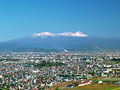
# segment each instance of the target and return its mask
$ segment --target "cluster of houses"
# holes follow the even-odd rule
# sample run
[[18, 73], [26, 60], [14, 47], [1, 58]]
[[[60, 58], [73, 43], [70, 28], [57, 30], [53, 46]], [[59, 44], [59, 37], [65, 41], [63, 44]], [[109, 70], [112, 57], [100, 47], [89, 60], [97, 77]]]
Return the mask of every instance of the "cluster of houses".
[[[56, 53], [55, 52], [49, 53], [42, 53], [44, 52], [37, 53], [31, 52], [25, 53], [27, 52], [18, 53], [12, 52], [14, 53], [1, 53], [0, 56], [0, 87], [2, 88], [6, 88], [12, 90], [24, 89], [25, 90], [43, 90], [48, 88], [54, 85], [55, 84], [62, 82], [73, 81], [80, 81], [79, 85], [77, 86], [81, 86], [86, 85], [91, 83], [90, 78], [99, 76], [104, 77], [111, 77], [120, 76], [120, 64], [118, 63], [110, 63], [111, 59], [115, 58], [119, 59], [120, 57], [120, 53], [118, 52], [72, 52], [62, 53], [64, 52]], [[40, 68], [41, 67], [36, 67], [35, 65], [43, 63], [55, 63], [51, 66], [44, 66]], [[58, 63], [58, 65], [53, 65], [56, 63]], [[82, 81], [82, 80], [88, 80], [83, 82]], [[59, 63], [62, 63], [62, 65], [59, 65]]]

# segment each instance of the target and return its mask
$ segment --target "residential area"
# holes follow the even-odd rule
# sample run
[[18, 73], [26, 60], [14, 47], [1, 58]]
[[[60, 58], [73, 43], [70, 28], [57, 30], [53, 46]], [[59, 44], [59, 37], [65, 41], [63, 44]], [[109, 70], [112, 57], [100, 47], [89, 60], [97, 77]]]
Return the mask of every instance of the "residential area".
[[[0, 53], [0, 89], [11, 90], [54, 90], [58, 88], [59, 88], [59, 86], [53, 89], [50, 88], [60, 83], [71, 82], [66, 84], [61, 88], [65, 88], [69, 89], [75, 87], [79, 87], [90, 84], [95, 83], [101, 84], [102, 83], [111, 83], [118, 86], [120, 85], [120, 52], [73, 52], [69, 52], [63, 51], [65, 52], [52, 52], [48, 53], [42, 52], [18, 52], [4, 53]], [[111, 80], [111, 78], [113, 79], [115, 80]]]

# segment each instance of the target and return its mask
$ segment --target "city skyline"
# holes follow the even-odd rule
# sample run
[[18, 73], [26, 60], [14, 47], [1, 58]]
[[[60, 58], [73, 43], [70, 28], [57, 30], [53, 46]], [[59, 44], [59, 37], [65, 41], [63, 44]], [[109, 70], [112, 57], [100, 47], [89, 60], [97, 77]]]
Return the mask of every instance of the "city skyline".
[[113, 38], [120, 37], [119, 35], [120, 31], [120, 5], [119, 6], [120, 2], [119, 0], [56, 0], [45, 0], [35, 0], [37, 1], [29, 0], [22, 0], [18, 1], [14, 0], [8, 0], [4, 1], [0, 1], [0, 41], [8, 41], [14, 39], [25, 37], [32, 35], [34, 33], [49, 32], [54, 33], [75, 32], [79, 31], [88, 35], [88, 36], [107, 37]]

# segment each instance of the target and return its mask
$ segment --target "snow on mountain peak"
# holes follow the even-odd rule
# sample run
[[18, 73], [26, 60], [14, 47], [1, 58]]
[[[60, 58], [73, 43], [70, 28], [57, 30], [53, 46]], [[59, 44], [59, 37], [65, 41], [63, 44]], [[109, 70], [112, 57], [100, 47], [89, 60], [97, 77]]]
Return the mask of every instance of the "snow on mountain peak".
[[67, 36], [80, 37], [87, 37], [88, 35], [82, 33], [82, 32], [79, 31], [74, 33], [70, 32], [66, 33], [61, 33], [57, 35], [66, 36]]
[[32, 37], [35, 38], [36, 38], [40, 36], [44, 37], [45, 36], [55, 36], [55, 34], [48, 32], [42, 32], [40, 33], [33, 33]]
[[40, 36], [44, 38], [44, 37], [49, 36], [53, 36], [51, 37], [58, 36], [66, 36], [79, 37], [87, 37], [88, 35], [81, 33], [83, 32], [77, 31], [79, 32], [71, 33], [73, 32], [68, 32], [55, 34], [48, 32], [35, 33], [31, 36], [34, 38], [36, 38]]

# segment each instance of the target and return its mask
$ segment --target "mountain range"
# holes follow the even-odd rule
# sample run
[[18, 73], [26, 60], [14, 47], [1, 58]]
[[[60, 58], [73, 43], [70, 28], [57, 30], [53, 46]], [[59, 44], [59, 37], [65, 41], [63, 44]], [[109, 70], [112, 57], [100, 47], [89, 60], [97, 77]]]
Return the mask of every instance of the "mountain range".
[[0, 45], [0, 51], [5, 52], [11, 51], [16, 52], [35, 51], [39, 52], [37, 51], [48, 51], [65, 50], [63, 49], [72, 50], [82, 51], [99, 50], [119, 50], [120, 48], [120, 38], [105, 38], [99, 37], [89, 36], [78, 31], [79, 32], [71, 33], [73, 32], [61, 33], [55, 34], [47, 32], [35, 33], [34, 33], [31, 35], [27, 37], [22, 38], [8, 41], [4, 42], [1, 42]]

